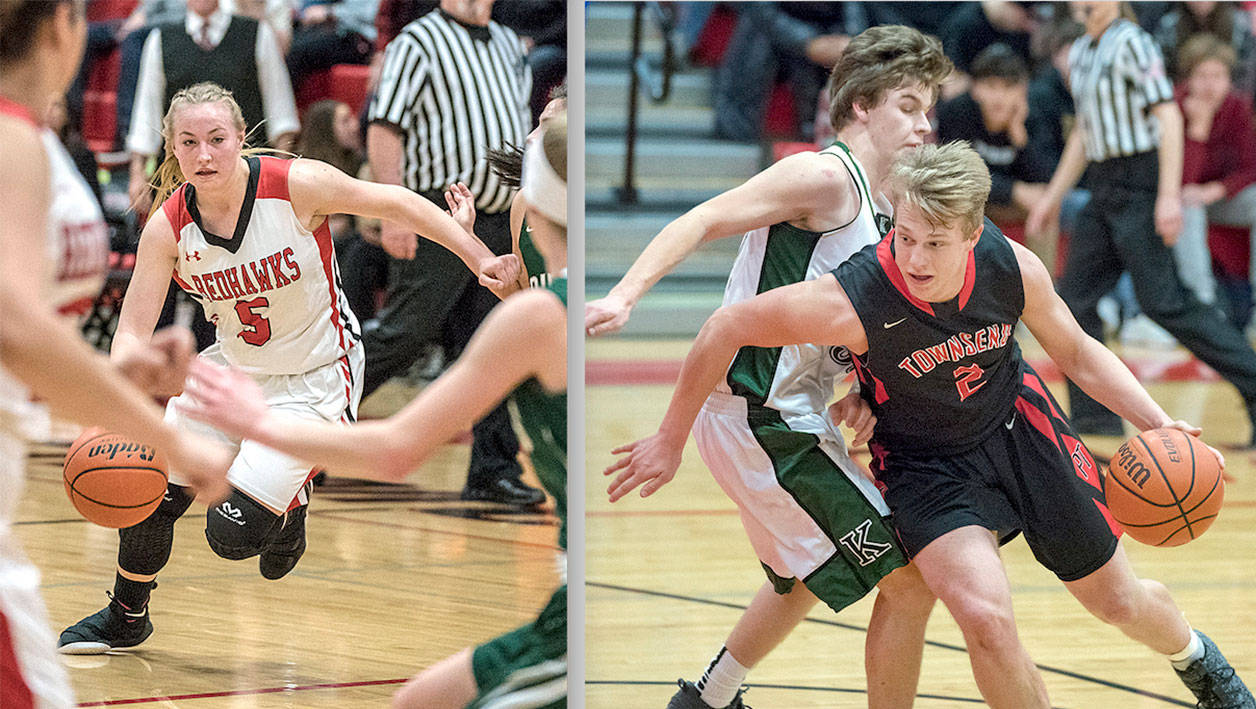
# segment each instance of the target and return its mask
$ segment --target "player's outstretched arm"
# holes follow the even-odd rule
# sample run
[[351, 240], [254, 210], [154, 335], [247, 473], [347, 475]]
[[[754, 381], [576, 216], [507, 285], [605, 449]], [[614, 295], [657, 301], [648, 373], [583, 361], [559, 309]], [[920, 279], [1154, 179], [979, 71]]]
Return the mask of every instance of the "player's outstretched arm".
[[704, 324], [684, 362], [671, 402], [657, 434], [617, 448], [612, 453], [623, 456], [604, 471], [605, 475], [616, 475], [607, 490], [612, 503], [642, 485], [642, 496], [648, 496], [672, 479], [680, 463], [682, 450], [701, 406], [723, 377], [737, 352], [743, 346], [773, 347], [808, 342], [844, 345], [856, 352], [867, 351], [866, 337], [847, 296], [831, 274], [817, 279], [777, 288], [745, 301], [718, 309]]
[[839, 212], [849, 204], [852, 215], [858, 207], [858, 194], [849, 175], [836, 160], [813, 153], [805, 153], [784, 158], [744, 183], [695, 207], [669, 224], [654, 237], [622, 278], [604, 298], [591, 301], [586, 305], [585, 330], [591, 336], [609, 334], [622, 329], [638, 301], [661, 279], [705, 242], [788, 221], [805, 221], [814, 214]]
[[[291, 455], [335, 470], [377, 480], [401, 481], [438, 447], [478, 420], [522, 382], [535, 376], [549, 390], [560, 391], [566, 386], [566, 310], [553, 294], [539, 288], [512, 297], [491, 312], [455, 364], [401, 411], [386, 420], [364, 422], [348, 427], [287, 416], [268, 410], [259, 387], [243, 373], [199, 361], [194, 363], [189, 391], [194, 403], [186, 412], [230, 434], [247, 437]], [[548, 346], [519, 347], [519, 342], [544, 343]]]
[[80, 424], [102, 426], [165, 451], [207, 499], [218, 500], [228, 492], [225, 476], [231, 457], [216, 445], [181, 434], [163, 423], [158, 407], [111, 368], [106, 358], [94, 352], [81, 337], [49, 308], [43, 283], [47, 268], [45, 236], [47, 227], [49, 167], [34, 130], [0, 117], [0, 144], [5, 144], [5, 157], [23, 169], [0, 171], [0, 194], [6, 195], [5, 215], [0, 220], [0, 336], [0, 358], [5, 368], [60, 416]]
[[[1065, 376], [1072, 380], [1085, 392], [1143, 431], [1175, 423], [1150, 396], [1122, 361], [1102, 344], [1085, 333], [1076, 321], [1067, 306], [1054, 290], [1049, 273], [1039, 259], [1025, 247], [1009, 241], [1015, 250], [1024, 285], [1025, 303], [1022, 320]], [[1189, 426], [1197, 436], [1199, 429]]]
[[380, 219], [400, 224], [430, 240], [440, 244], [458, 256], [477, 277], [482, 285], [500, 294], [507, 285], [518, 280], [519, 260], [512, 254], [497, 256], [477, 238], [460, 227], [452, 218], [436, 205], [402, 186], [358, 180], [325, 163], [313, 160], [296, 159], [289, 170], [289, 185], [291, 198], [299, 219], [307, 225], [320, 216], [341, 213]]

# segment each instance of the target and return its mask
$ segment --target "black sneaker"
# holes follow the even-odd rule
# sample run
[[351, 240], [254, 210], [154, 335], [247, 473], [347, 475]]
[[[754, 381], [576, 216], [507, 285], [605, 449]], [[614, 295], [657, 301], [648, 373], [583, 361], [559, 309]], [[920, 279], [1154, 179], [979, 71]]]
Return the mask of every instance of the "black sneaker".
[[281, 531], [259, 556], [259, 570], [262, 576], [269, 580], [277, 580], [289, 573], [296, 565], [306, 549], [305, 523], [308, 505], [302, 505], [288, 512]]
[[152, 634], [153, 628], [146, 605], [142, 613], [135, 613], [114, 598], [112, 593], [106, 592], [110, 599], [109, 605], [100, 611], [79, 621], [62, 632], [58, 641], [58, 651], [63, 654], [87, 655], [102, 654], [113, 650], [137, 646]]
[[1198, 700], [1197, 709], [1256, 709], [1256, 700], [1211, 639], [1199, 631], [1195, 631], [1204, 646], [1204, 655], [1195, 661], [1184, 670], [1176, 670], [1179, 677]]
[[677, 680], [680, 688], [669, 701], [666, 709], [752, 709], [744, 704], [742, 699], [745, 689], [739, 690], [731, 702], [723, 708], [712, 708], [701, 698], [699, 689], [692, 683], [681, 678]]
[[482, 501], [521, 506], [534, 506], [539, 505], [545, 501], [545, 493], [541, 490], [530, 486], [517, 479], [510, 477], [505, 477], [496, 479], [485, 485], [466, 486], [461, 493], [461, 500], [466, 501]]

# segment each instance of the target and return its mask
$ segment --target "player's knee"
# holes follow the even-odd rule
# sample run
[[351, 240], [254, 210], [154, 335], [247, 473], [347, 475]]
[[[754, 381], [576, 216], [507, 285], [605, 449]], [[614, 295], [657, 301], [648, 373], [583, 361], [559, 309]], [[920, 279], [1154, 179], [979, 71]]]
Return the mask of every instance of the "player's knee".
[[882, 579], [877, 586], [888, 602], [892, 603], [897, 608], [915, 608], [923, 610], [932, 608], [937, 598], [924, 581], [918, 569], [913, 565], [907, 565], [897, 569]]
[[972, 598], [948, 607], [963, 633], [971, 649], [974, 645], [990, 651], [1002, 652], [1018, 643], [1017, 635], [1010, 603], [999, 603], [984, 599]]
[[231, 560], [242, 560], [259, 554], [265, 547], [279, 524], [280, 517], [244, 494], [236, 490], [228, 499], [208, 511], [205, 533], [210, 548], [220, 557]]

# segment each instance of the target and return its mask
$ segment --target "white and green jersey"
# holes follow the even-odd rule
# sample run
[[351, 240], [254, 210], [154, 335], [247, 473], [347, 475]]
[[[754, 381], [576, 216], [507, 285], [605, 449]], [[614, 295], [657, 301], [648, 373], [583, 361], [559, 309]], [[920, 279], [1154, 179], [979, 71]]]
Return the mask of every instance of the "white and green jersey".
[[[841, 162], [855, 182], [860, 201], [858, 213], [848, 224], [825, 232], [808, 231], [783, 222], [746, 233], [728, 280], [723, 301], [726, 305], [746, 300], [774, 288], [816, 278], [834, 269], [857, 251], [880, 240], [890, 227], [889, 205], [874, 201], [863, 169], [845, 145], [837, 143], [819, 153]], [[790, 415], [823, 411], [832, 395], [836, 379], [846, 372], [851, 363], [849, 353], [842, 347], [806, 344], [774, 348], [745, 347], [738, 352], [719, 391], [744, 397], [749, 404], [768, 407]]]

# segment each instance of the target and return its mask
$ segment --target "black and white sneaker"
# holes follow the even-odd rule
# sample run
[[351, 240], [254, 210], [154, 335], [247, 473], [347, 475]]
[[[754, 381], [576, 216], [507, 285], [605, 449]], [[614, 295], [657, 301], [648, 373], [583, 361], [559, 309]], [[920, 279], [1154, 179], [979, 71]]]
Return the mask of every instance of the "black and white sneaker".
[[281, 531], [259, 556], [259, 570], [262, 576], [269, 580], [277, 580], [289, 573], [296, 565], [306, 549], [306, 517], [308, 509], [308, 504], [296, 508], [288, 512]]
[[1179, 677], [1198, 700], [1197, 709], [1256, 709], [1256, 700], [1211, 639], [1199, 631], [1195, 631], [1204, 646], [1204, 655], [1192, 663], [1184, 670], [1176, 670]]
[[667, 705], [667, 709], [752, 709], [744, 704], [742, 699], [745, 689], [739, 690], [730, 703], [723, 708], [713, 708], [701, 698], [700, 690], [692, 683], [683, 679], [678, 679], [679, 690], [673, 696]]
[[129, 648], [139, 645], [153, 633], [153, 627], [146, 605], [142, 612], [133, 612], [107, 592], [111, 602], [104, 609], [79, 621], [62, 632], [58, 641], [58, 651], [63, 654], [90, 655], [101, 654], [117, 649]]

